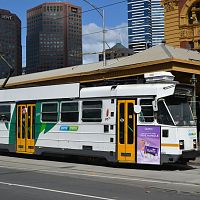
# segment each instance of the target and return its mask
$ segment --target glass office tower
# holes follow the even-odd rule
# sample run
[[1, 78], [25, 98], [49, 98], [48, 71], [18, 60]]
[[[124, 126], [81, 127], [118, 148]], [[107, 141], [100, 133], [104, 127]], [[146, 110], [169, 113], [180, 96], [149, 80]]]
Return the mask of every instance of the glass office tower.
[[129, 48], [133, 49], [135, 53], [142, 51], [150, 47], [161, 43], [164, 38], [164, 11], [160, 4], [160, 0], [128, 0], [128, 36]]
[[164, 7], [160, 5], [160, 1], [162, 0], [151, 0], [151, 10], [152, 28], [152, 46], [155, 46], [161, 44], [164, 39]]
[[152, 40], [151, 21], [151, 1], [149, 0], [128, 0], [128, 36], [129, 48], [133, 49], [135, 53], [139, 52], [146, 49], [148, 47], [152, 45]]

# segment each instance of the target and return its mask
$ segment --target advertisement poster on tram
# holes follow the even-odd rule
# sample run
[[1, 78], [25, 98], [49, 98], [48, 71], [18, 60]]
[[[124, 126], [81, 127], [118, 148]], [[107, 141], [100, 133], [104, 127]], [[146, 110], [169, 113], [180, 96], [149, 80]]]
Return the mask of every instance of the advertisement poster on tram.
[[160, 127], [158, 126], [138, 126], [137, 133], [137, 163], [140, 164], [150, 164], [159, 165], [160, 163], [160, 153], [161, 147]]

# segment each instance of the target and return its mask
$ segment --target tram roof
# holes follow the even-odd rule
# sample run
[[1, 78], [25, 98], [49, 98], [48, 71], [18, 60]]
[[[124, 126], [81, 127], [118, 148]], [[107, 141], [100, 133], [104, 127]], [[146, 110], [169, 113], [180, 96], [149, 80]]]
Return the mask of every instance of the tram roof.
[[174, 94], [176, 84], [178, 83], [174, 82], [165, 82], [160, 82], [162, 83], [142, 84], [138, 84], [122, 85], [108, 86], [92, 87], [82, 88], [80, 91], [80, 98], [88, 98], [117, 97], [126, 97], [131, 96], [135, 97], [140, 96], [155, 96], [158, 98], [169, 96]]
[[175, 88], [177, 82], [160, 82], [162, 83], [142, 84], [118, 85], [109, 86], [89, 87], [84, 88], [80, 89], [80, 84], [78, 83], [69, 84], [55, 85], [43, 86], [23, 88], [9, 89], [0, 90], [0, 102], [12, 102], [40, 100], [60, 99], [89, 98], [93, 98], [116, 97], [128, 97], [133, 96], [131, 97], [151, 96], [155, 96], [158, 98], [169, 96], [174, 94]]
[[[40, 85], [54, 84], [60, 81], [59, 83], [82, 82], [93, 82], [99, 80], [113, 79], [114, 78], [139, 75], [143, 74], [147, 72], [158, 71], [176, 71], [199, 74], [200, 76], [200, 54], [196, 51], [189, 50], [178, 48], [163, 44], [162, 44], [130, 56], [116, 59], [108, 60], [106, 66], [103, 66], [103, 62], [92, 63], [63, 68], [59, 69], [46, 71], [42, 72], [23, 75], [12, 77], [9, 80], [6, 86], [11, 87], [21, 86], [23, 87], [27, 85]], [[180, 65], [172, 66], [165, 63], [174, 62], [185, 64], [187, 66]], [[1, 79], [0, 84], [2, 85], [5, 79]]]

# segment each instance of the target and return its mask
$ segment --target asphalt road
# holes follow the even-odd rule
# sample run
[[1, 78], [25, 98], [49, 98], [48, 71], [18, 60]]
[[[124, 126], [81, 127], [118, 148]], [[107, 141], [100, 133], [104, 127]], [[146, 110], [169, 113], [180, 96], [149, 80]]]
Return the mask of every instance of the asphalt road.
[[[169, 198], [179, 200], [200, 200], [200, 193], [198, 193], [198, 187], [200, 189], [200, 185], [196, 184], [192, 181], [182, 182], [175, 177], [180, 177], [188, 179], [188, 175], [185, 178], [184, 174], [189, 174], [191, 178], [196, 177], [196, 182], [200, 173], [200, 169], [199, 167], [183, 169], [156, 169], [136, 168], [112, 167], [89, 165], [85, 164], [64, 162], [59, 161], [39, 160], [23, 158], [0, 156], [0, 200], [7, 200], [15, 199], [26, 200], [63, 200], [86, 200], [84, 199], [116, 200], [169, 200]], [[169, 177], [174, 175], [175, 180], [170, 182]], [[158, 178], [154, 179], [150, 176], [158, 176]], [[170, 189], [169, 185], [173, 185]], [[185, 188], [190, 188], [187, 190], [183, 189]], [[167, 178], [161, 178], [165, 176]]]

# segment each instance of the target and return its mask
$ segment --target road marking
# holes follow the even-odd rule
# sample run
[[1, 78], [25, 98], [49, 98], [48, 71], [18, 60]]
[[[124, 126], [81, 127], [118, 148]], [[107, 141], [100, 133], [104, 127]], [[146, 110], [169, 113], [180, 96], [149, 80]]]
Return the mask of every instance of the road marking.
[[27, 188], [32, 189], [45, 191], [57, 193], [72, 195], [77, 196], [90, 198], [94, 199], [107, 200], [117, 200], [115, 199], [108, 198], [96, 196], [83, 194], [70, 192], [64, 191], [56, 190], [45, 188], [38, 187], [26, 185], [17, 184], [13, 183], [4, 182], [0, 182], [0, 184], [5, 185], [19, 187]]

